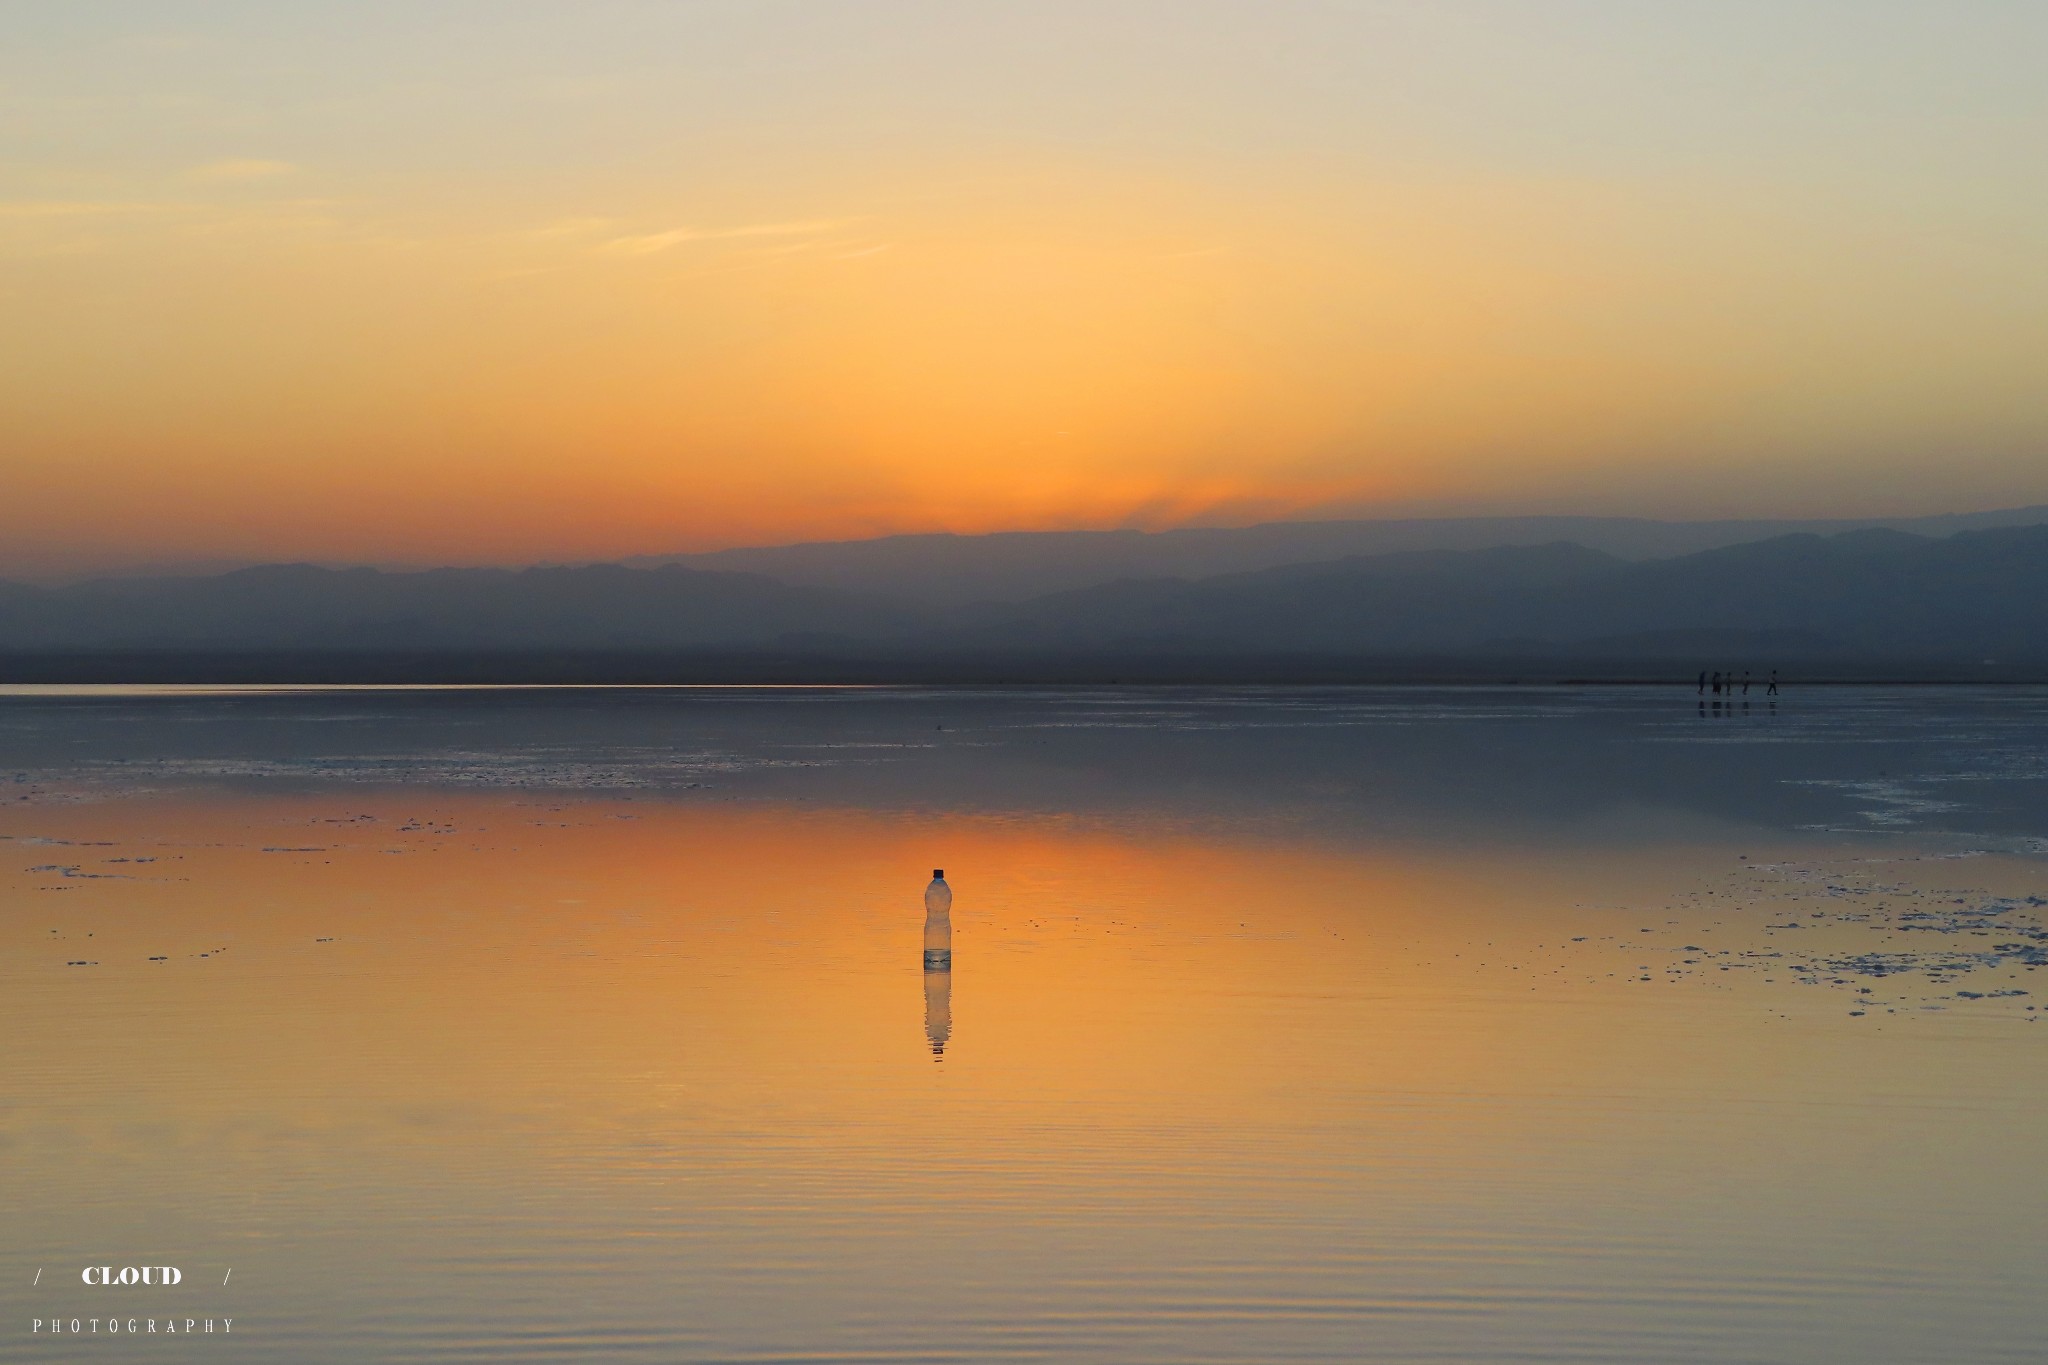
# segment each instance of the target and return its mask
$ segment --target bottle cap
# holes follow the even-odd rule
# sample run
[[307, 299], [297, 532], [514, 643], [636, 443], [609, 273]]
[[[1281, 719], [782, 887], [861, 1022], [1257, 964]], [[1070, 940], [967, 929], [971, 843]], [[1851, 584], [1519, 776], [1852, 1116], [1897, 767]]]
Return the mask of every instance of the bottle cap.
[[934, 868], [932, 876], [934, 880], [942, 880], [944, 876], [943, 869]]

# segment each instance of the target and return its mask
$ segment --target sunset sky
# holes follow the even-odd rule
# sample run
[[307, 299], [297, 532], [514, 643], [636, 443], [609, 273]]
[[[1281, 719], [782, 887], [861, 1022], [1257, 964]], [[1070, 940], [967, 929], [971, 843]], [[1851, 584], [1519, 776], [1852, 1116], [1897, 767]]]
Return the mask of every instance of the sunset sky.
[[664, 3], [0, 3], [0, 573], [26, 577], [189, 561], [286, 558], [410, 564], [578, 559], [903, 531], [1230, 524], [1283, 517], [1562, 511], [1664, 516], [1890, 514], [2048, 502], [2048, 6], [2025, 0], [668, 0]]

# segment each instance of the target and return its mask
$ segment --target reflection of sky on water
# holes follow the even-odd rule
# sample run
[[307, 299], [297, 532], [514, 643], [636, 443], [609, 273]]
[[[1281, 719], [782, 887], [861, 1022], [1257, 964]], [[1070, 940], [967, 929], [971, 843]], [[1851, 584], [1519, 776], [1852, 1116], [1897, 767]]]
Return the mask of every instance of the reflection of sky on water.
[[424, 782], [482, 788], [715, 793], [733, 797], [795, 797], [875, 808], [907, 806], [1219, 818], [1424, 838], [1679, 838], [1699, 821], [1754, 828], [1899, 825], [2012, 838], [2040, 837], [2048, 795], [2048, 692], [2031, 689], [1793, 689], [1776, 709], [1701, 720], [1687, 687], [1580, 689], [697, 690], [261, 693], [221, 699], [11, 699], [0, 710], [0, 762], [33, 780], [116, 785], [187, 779]]
[[[1437, 1359], [1973, 1361], [2024, 1358], [2041, 1337], [2042, 1200], [2026, 1177], [2047, 1103], [2030, 975], [2045, 944], [2037, 863], [2048, 700], [2028, 692], [1793, 692], [1777, 717], [1698, 719], [1690, 689], [1609, 691], [645, 693], [41, 700], [0, 703], [0, 1026], [13, 1041], [0, 1121], [6, 1320], [29, 1320], [33, 1269], [140, 1256], [187, 1265], [186, 1303], [235, 1315], [253, 1359]], [[920, 889], [946, 867], [964, 1017], [953, 1020], [953, 973], [922, 969]], [[95, 1358], [214, 1359], [217, 1353], [101, 1343]], [[0, 1336], [0, 1360], [45, 1358], [19, 1334]]]

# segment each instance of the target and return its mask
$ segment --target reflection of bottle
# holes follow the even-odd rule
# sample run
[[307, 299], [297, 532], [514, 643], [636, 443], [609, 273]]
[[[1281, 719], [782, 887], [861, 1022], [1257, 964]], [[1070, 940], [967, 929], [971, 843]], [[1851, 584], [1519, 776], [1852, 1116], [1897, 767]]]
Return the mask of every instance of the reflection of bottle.
[[925, 892], [926, 919], [924, 929], [924, 966], [929, 970], [949, 970], [951, 963], [951, 936], [950, 911], [953, 893], [944, 879], [943, 869], [935, 869], [932, 880]]
[[923, 957], [927, 1039], [935, 1059], [941, 1058], [951, 1031], [950, 999], [951, 991], [951, 931], [950, 914], [952, 892], [941, 869], [936, 869], [925, 893], [926, 914]]
[[941, 1058], [951, 1033], [950, 999], [951, 991], [951, 971], [946, 967], [929, 968], [924, 972], [925, 1018], [927, 1039], [935, 1059]]

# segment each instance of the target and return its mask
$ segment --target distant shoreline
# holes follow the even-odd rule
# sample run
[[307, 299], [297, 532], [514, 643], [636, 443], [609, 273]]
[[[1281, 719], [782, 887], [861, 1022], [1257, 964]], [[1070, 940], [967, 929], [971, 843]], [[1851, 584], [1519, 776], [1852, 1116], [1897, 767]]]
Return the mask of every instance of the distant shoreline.
[[1166, 686], [1183, 685], [1632, 686], [1695, 689], [1700, 667], [1751, 671], [1750, 702], [1759, 701], [1773, 667], [1784, 686], [2048, 685], [2048, 662], [1973, 663], [1951, 660], [1846, 659], [1700, 663], [1667, 659], [1276, 656], [1160, 656], [964, 654], [876, 656], [713, 652], [559, 651], [126, 651], [0, 654], [0, 684], [106, 685], [503, 686]]

